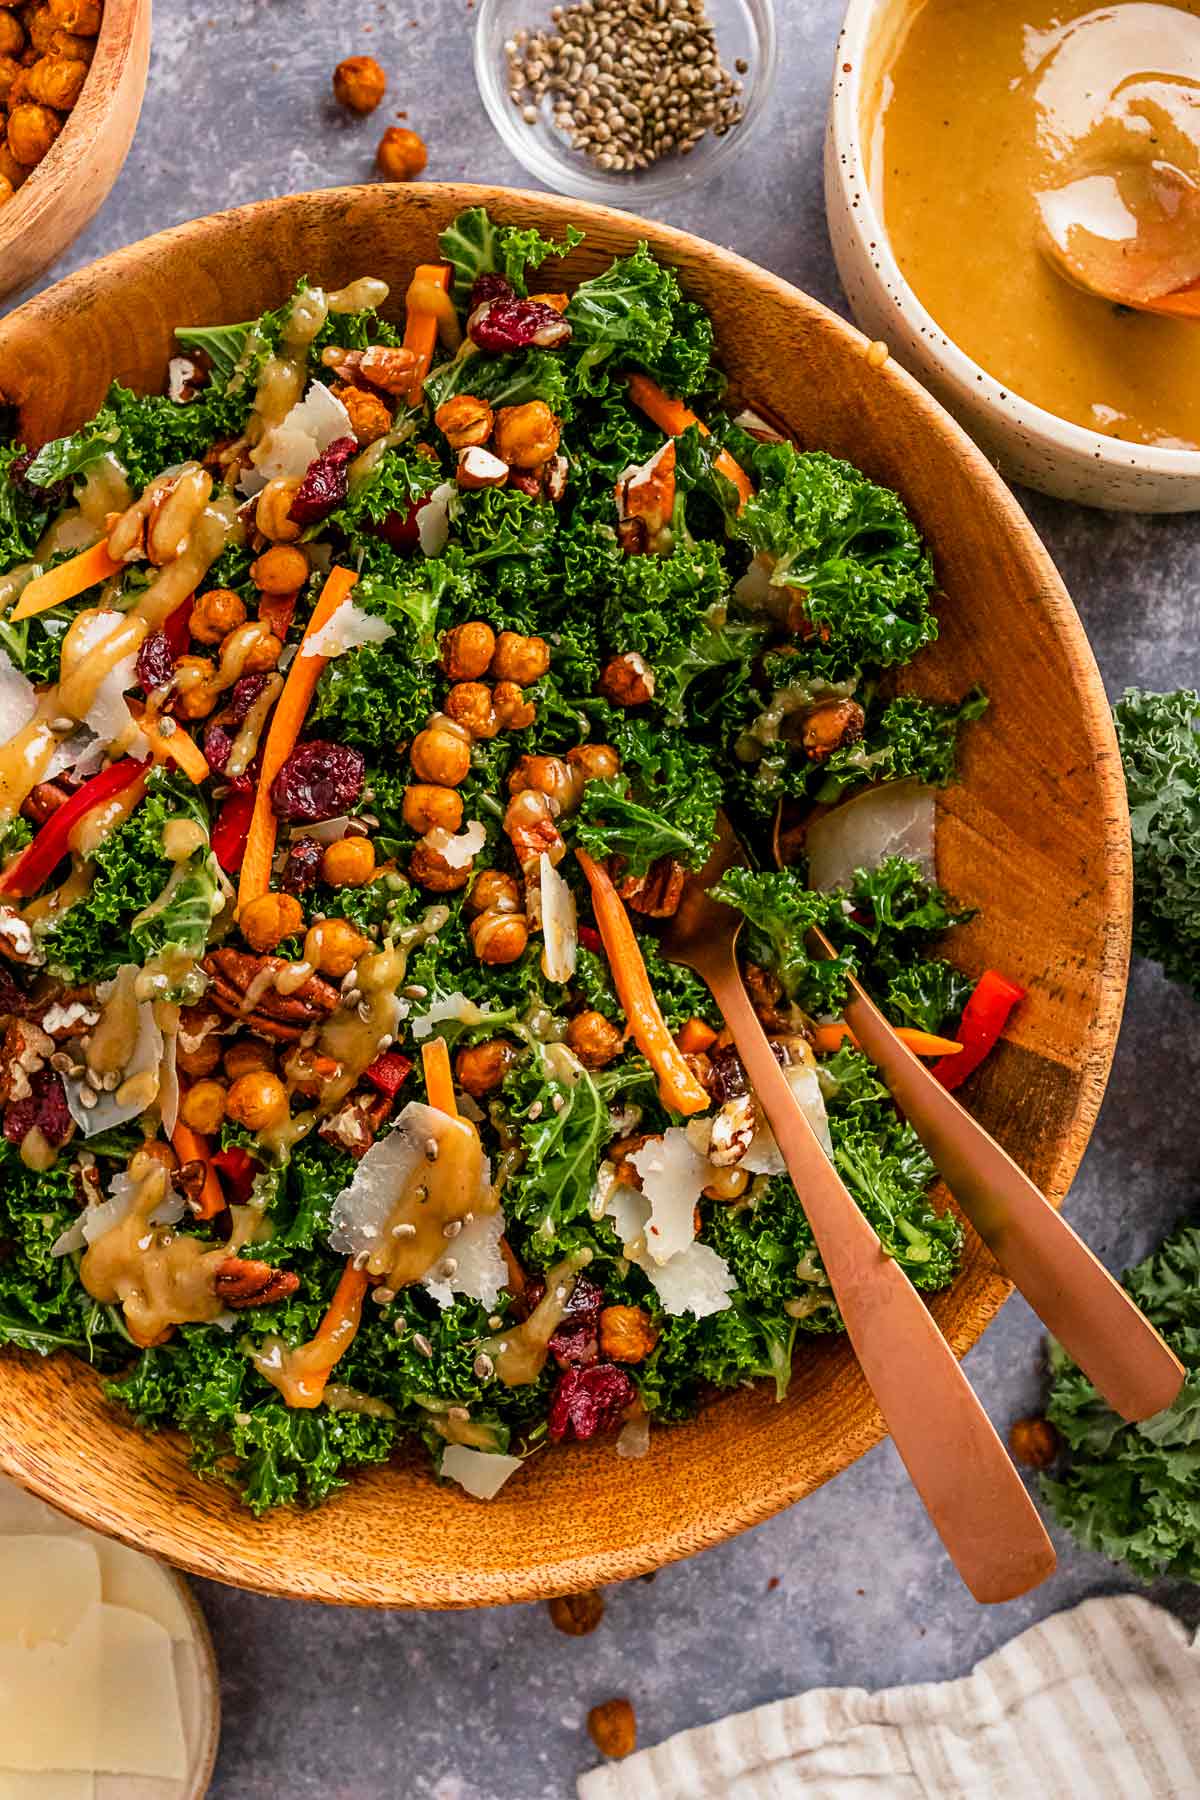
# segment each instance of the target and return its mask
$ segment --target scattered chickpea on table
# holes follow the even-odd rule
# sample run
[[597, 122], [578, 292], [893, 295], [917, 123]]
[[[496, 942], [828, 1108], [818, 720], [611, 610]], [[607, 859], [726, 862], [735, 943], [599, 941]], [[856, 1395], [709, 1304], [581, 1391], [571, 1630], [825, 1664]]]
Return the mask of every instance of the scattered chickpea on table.
[[102, 0], [26, 0], [21, 4], [0, 0], [0, 206], [11, 200], [57, 140], [84, 87], [102, 21]]
[[[387, 74], [376, 59], [368, 55], [357, 55], [343, 59], [334, 70], [332, 84], [335, 99], [346, 110], [360, 117], [367, 117], [379, 106], [387, 90]], [[380, 174], [390, 181], [409, 181], [420, 175], [426, 167], [428, 156], [427, 148], [419, 134], [410, 129], [393, 125], [385, 129], [376, 151], [376, 165]], [[373, 441], [360, 435], [356, 421], [356, 430], [360, 443]]]

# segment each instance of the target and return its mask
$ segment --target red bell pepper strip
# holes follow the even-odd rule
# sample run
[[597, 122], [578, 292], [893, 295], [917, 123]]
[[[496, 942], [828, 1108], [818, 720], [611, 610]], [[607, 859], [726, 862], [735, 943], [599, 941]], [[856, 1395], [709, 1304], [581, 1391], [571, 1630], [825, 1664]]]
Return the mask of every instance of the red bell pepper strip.
[[394, 1097], [412, 1069], [413, 1063], [401, 1053], [388, 1050], [376, 1058], [364, 1072], [365, 1079], [369, 1081], [382, 1093], [390, 1098]]
[[994, 970], [987, 970], [981, 976], [965, 1006], [956, 1039], [963, 1045], [961, 1053], [944, 1057], [932, 1065], [931, 1073], [949, 1090], [956, 1089], [987, 1057], [1001, 1036], [1015, 1006], [1026, 997], [1026, 990]]
[[234, 1203], [243, 1204], [249, 1200], [254, 1181], [260, 1171], [261, 1165], [243, 1145], [234, 1145], [213, 1153], [210, 1159], [211, 1165], [227, 1178], [230, 1191]]
[[190, 624], [194, 603], [193, 597], [189, 596], [168, 616], [162, 628], [173, 656], [177, 659], [186, 653], [190, 640]]
[[0, 891], [19, 898], [32, 896], [42, 887], [69, 850], [69, 838], [74, 827], [85, 815], [109, 801], [145, 774], [150, 765], [148, 760], [124, 758], [109, 765], [87, 781], [53, 813], [24, 851], [0, 879]]
[[235, 791], [226, 798], [214, 823], [211, 835], [211, 847], [222, 870], [229, 875], [240, 871], [255, 804], [255, 792], [251, 789], [245, 792]]

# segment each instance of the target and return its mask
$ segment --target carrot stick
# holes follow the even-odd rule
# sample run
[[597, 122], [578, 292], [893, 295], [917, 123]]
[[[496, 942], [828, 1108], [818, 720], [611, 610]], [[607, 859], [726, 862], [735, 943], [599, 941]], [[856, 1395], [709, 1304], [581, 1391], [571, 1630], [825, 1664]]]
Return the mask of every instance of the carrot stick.
[[313, 1337], [295, 1353], [300, 1371], [292, 1377], [285, 1394], [288, 1406], [312, 1409], [321, 1403], [328, 1379], [335, 1365], [349, 1347], [360, 1325], [362, 1305], [370, 1283], [365, 1271], [356, 1268], [352, 1260], [346, 1264], [326, 1311]]
[[407, 398], [409, 405], [419, 406], [423, 396], [423, 383], [429, 371], [438, 335], [438, 314], [426, 306], [414, 304], [413, 290], [420, 297], [421, 288], [436, 288], [448, 296], [453, 272], [448, 264], [417, 265], [406, 305], [404, 347], [416, 356], [416, 365], [411, 376]]
[[209, 766], [201, 751], [187, 732], [176, 722], [174, 732], [169, 734], [164, 732], [159, 722], [147, 717], [144, 705], [140, 701], [126, 698], [131, 715], [138, 721], [140, 730], [146, 739], [157, 762], [172, 760], [193, 783], [202, 783], [210, 773]]
[[237, 911], [268, 891], [278, 824], [270, 800], [271, 785], [296, 744], [321, 673], [328, 659], [319, 655], [304, 656], [304, 643], [319, 631], [347, 597], [358, 578], [354, 572], [337, 565], [330, 572], [289, 670], [269, 727], [250, 826], [240, 870]]
[[676, 1037], [676, 1041], [680, 1050], [687, 1054], [705, 1053], [716, 1043], [717, 1035], [715, 1030], [698, 1017], [693, 1017], [686, 1021]]
[[76, 598], [89, 588], [119, 572], [125, 565], [109, 556], [106, 541], [101, 541], [55, 568], [32, 579], [26, 585], [11, 616], [11, 622], [15, 623]]
[[[634, 404], [671, 437], [678, 437], [694, 425], [703, 436], [711, 436], [709, 429], [683, 402], [668, 395], [647, 374], [633, 373], [628, 378], [630, 397]], [[715, 460], [715, 466], [733, 483], [739, 494], [739, 509], [753, 496], [754, 488], [745, 471], [727, 451], [721, 450]]]
[[448, 1049], [445, 1039], [436, 1036], [422, 1046], [422, 1061], [429, 1106], [455, 1119], [458, 1115]]
[[685, 1116], [707, 1110], [709, 1097], [692, 1072], [667, 1027], [653, 992], [638, 942], [624, 906], [606, 870], [581, 849], [576, 849], [575, 855], [589, 884], [596, 921], [618, 996], [636, 1044], [649, 1061], [659, 1080], [659, 1091], [663, 1104]]
[[225, 1210], [226, 1202], [215, 1170], [210, 1159], [210, 1149], [207, 1139], [194, 1131], [181, 1121], [177, 1121], [171, 1136], [171, 1143], [181, 1163], [199, 1160], [204, 1164], [205, 1178], [200, 1195], [191, 1208], [195, 1217], [202, 1219], [213, 1218]]
[[[897, 1038], [918, 1056], [938, 1057], [960, 1053], [963, 1046], [955, 1041], [938, 1036], [913, 1027], [897, 1026], [892, 1028]], [[833, 1053], [846, 1044], [859, 1049], [857, 1037], [843, 1021], [815, 1024], [812, 1034], [813, 1049], [820, 1053]]]

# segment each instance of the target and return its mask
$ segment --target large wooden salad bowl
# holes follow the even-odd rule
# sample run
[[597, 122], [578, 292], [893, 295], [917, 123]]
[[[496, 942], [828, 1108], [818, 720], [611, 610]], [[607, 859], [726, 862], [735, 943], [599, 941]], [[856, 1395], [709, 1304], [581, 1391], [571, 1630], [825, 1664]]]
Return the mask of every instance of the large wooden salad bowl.
[[[1124, 791], [1106, 698], [1080, 622], [1049, 558], [1000, 479], [945, 412], [894, 364], [879, 361], [855, 329], [776, 277], [691, 236], [592, 206], [481, 186], [431, 186], [335, 190], [263, 203], [179, 227], [109, 257], [46, 292], [0, 323], [0, 389], [16, 400], [29, 444], [72, 430], [95, 410], [110, 380], [157, 390], [178, 324], [244, 320], [279, 302], [303, 271], [332, 286], [369, 271], [387, 279], [400, 299], [415, 263], [434, 252], [437, 231], [463, 206], [482, 203], [501, 219], [559, 233], [573, 220], [588, 236], [564, 267], [569, 284], [646, 238], [712, 314], [734, 390], [779, 418], [799, 441], [844, 455], [902, 494], [932, 543], [942, 587], [941, 636], [911, 671], [922, 693], [948, 699], [981, 680], [993, 705], [967, 736], [961, 785], [946, 792], [940, 811], [940, 876], [954, 894], [980, 907], [980, 918], [955, 936], [955, 955], [977, 970], [995, 964], [1031, 990], [1010, 1037], [966, 1092], [981, 1119], [1057, 1202], [1065, 1195], [1098, 1112], [1118, 1028], [1127, 968], [1131, 872]], [[447, 1607], [523, 1600], [633, 1575], [717, 1542], [809, 1493], [876, 1443], [882, 1424], [847, 1346], [829, 1339], [802, 1342], [790, 1395], [778, 1406], [766, 1385], [711, 1403], [694, 1422], [656, 1432], [645, 1460], [618, 1460], [610, 1443], [546, 1453], [488, 1505], [438, 1483], [416, 1457], [361, 1476], [320, 1512], [281, 1511], [257, 1523], [222, 1486], [193, 1477], [177, 1440], [141, 1437], [103, 1397], [98, 1377], [73, 1359], [0, 1354], [0, 1468], [86, 1522], [207, 1576], [283, 1595], [385, 1606]], [[1009, 1292], [986, 1251], [970, 1233], [960, 1277], [932, 1306], [957, 1352], [973, 1344]]]

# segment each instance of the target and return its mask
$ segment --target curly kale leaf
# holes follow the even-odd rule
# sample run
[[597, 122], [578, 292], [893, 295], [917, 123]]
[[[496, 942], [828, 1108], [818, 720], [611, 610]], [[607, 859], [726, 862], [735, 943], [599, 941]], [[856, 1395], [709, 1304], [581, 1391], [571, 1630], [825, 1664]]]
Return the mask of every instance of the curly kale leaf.
[[323, 535], [332, 530], [339, 530], [352, 540], [372, 540], [373, 528], [396, 513], [406, 517], [413, 503], [431, 493], [443, 478], [436, 459], [422, 450], [406, 456], [398, 445], [387, 451], [368, 477], [350, 492], [344, 504], [309, 532], [308, 536]]
[[550, 255], [561, 258], [583, 240], [583, 232], [570, 225], [561, 243], [546, 239], [535, 229], [501, 225], [481, 206], [463, 210], [439, 235], [439, 246], [442, 256], [454, 269], [453, 298], [460, 309], [467, 304], [474, 282], [481, 274], [501, 273], [521, 296], [527, 292], [526, 278], [529, 271], [537, 271]]
[[239, 430], [249, 406], [249, 398], [239, 396], [229, 421], [219, 418], [214, 410], [219, 397], [182, 406], [161, 395], [138, 395], [114, 382], [93, 424], [95, 431], [109, 436], [112, 452], [124, 468], [133, 491], [139, 492], [163, 470], [189, 460], [202, 460], [215, 439]]
[[713, 347], [713, 329], [707, 316], [698, 306], [684, 300], [675, 271], [657, 261], [643, 241], [631, 256], [614, 261], [606, 271], [577, 286], [565, 314], [574, 331], [569, 351], [576, 357], [577, 376], [584, 389], [607, 386], [607, 371], [599, 373], [609, 357], [621, 365], [633, 363], [646, 370], [673, 392], [692, 395], [708, 381]]
[[930, 702], [909, 694], [889, 700], [858, 743], [839, 748], [821, 765], [821, 778], [815, 785], [814, 800], [830, 805], [845, 789], [861, 782], [887, 782], [911, 777], [928, 786], [944, 787], [956, 779], [959, 733], [963, 725], [982, 716], [989, 702], [979, 687], [973, 688], [959, 705]]
[[803, 652], [814, 668], [868, 663], [881, 667], [907, 662], [938, 633], [930, 603], [934, 572], [924, 542], [898, 495], [874, 483], [853, 466], [822, 452], [798, 452], [788, 443], [759, 443], [743, 433], [730, 436], [757, 489], [740, 510], [728, 507], [729, 530], [754, 550], [772, 559], [771, 584], [802, 590], [808, 618], [817, 629]]
[[49, 442], [40, 449], [26, 471], [24, 480], [36, 487], [49, 488], [82, 472], [91, 464], [114, 449], [118, 434], [113, 428], [98, 429], [93, 422], [78, 432]]
[[626, 859], [623, 872], [640, 877], [660, 856], [672, 856], [690, 868], [699, 868], [706, 859], [716, 833], [716, 814], [721, 798], [721, 784], [707, 748], [678, 732], [654, 727], [647, 720], [618, 719], [608, 735], [621, 758], [621, 772], [617, 779], [587, 783], [573, 825], [579, 842], [597, 859], [614, 853]]
[[885, 1252], [899, 1262], [918, 1288], [941, 1289], [953, 1279], [961, 1249], [962, 1231], [953, 1212], [937, 1213], [925, 1195], [936, 1171], [911, 1126], [897, 1122], [887, 1141], [846, 1118], [835, 1108], [830, 1108], [829, 1119], [837, 1169], [879, 1237]]
[[797, 868], [766, 872], [733, 866], [710, 890], [712, 897], [742, 913], [747, 923], [740, 946], [749, 960], [773, 970], [782, 982], [787, 997], [810, 1013], [821, 1014], [838, 1010], [846, 994], [845, 976], [851, 965], [841, 958], [826, 960], [809, 955], [805, 935], [814, 926], [828, 927], [834, 915], [840, 911], [840, 896], [810, 890]]
[[435, 676], [437, 597], [434, 587], [426, 582], [427, 570], [420, 567], [406, 574], [406, 585], [390, 585], [378, 576], [364, 577], [355, 588], [355, 604], [363, 611], [393, 626], [393, 637], [381, 643], [363, 645], [331, 660], [321, 674], [310, 720], [315, 725], [324, 725], [341, 740], [380, 752], [419, 732], [435, 709], [433, 681]]
[[24, 1165], [15, 1146], [0, 1140], [0, 1236], [9, 1248], [0, 1263], [0, 1342], [45, 1355], [63, 1347], [93, 1362], [108, 1362], [126, 1346], [115, 1316], [87, 1293], [79, 1279], [76, 1258], [51, 1254], [55, 1241], [78, 1217], [75, 1177], [66, 1151], [49, 1171], [35, 1173]]
[[1041, 1490], [1058, 1518], [1082, 1544], [1130, 1567], [1143, 1581], [1164, 1575], [1195, 1582], [1200, 1579], [1200, 1227], [1185, 1223], [1155, 1253], [1125, 1274], [1125, 1286], [1184, 1363], [1187, 1379], [1173, 1404], [1147, 1421], [1128, 1425], [1110, 1410], [1090, 1382], [1059, 1346], [1052, 1347], [1052, 1382], [1046, 1413], [1067, 1444], [1066, 1460], [1053, 1477], [1044, 1477]]
[[569, 419], [573, 410], [565, 365], [561, 357], [546, 350], [534, 349], [526, 353], [492, 355], [481, 352], [470, 357], [456, 357], [431, 371], [424, 384], [424, 392], [434, 412], [447, 400], [462, 392], [487, 401], [494, 409], [541, 399], [562, 422]]
[[943, 958], [917, 958], [906, 966], [897, 967], [878, 991], [879, 1004], [891, 1023], [910, 1026], [938, 1035], [953, 1033], [975, 983]]
[[22, 483], [13, 482], [11, 471], [13, 463], [24, 454], [17, 445], [0, 446], [0, 573], [16, 564], [31, 559], [49, 517], [49, 503]]
[[1113, 711], [1127, 784], [1134, 859], [1134, 949], [1161, 964], [1167, 975], [1200, 993], [1200, 694], [1188, 689], [1161, 695], [1129, 688]]

